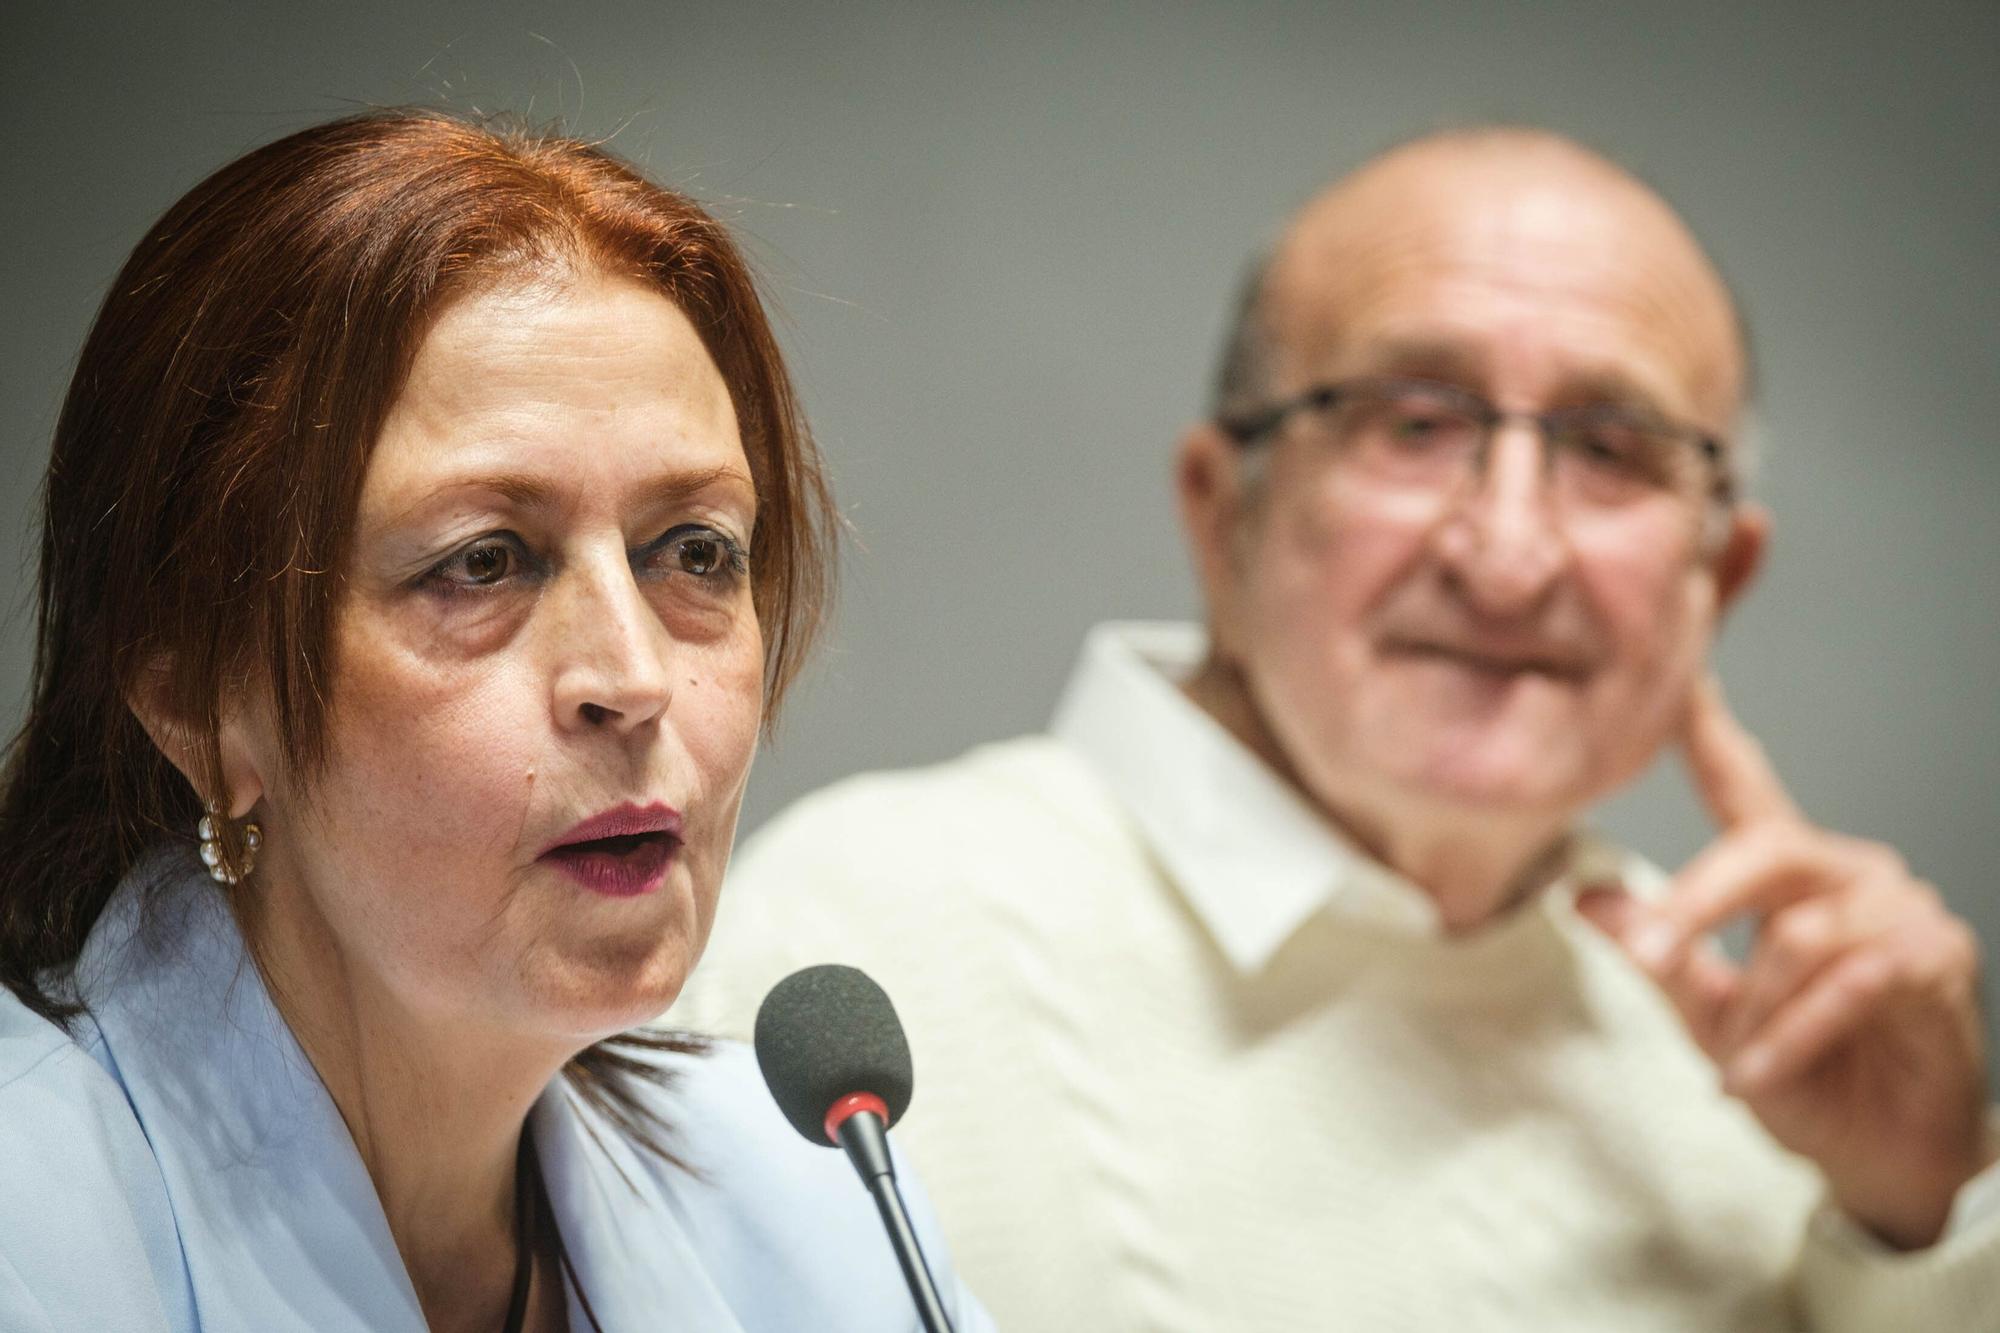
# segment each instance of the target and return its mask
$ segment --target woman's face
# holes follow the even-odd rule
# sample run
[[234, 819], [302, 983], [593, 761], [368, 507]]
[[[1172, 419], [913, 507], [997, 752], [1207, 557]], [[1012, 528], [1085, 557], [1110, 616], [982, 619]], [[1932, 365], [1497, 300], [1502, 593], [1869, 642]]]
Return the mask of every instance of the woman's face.
[[330, 946], [340, 968], [413, 1014], [587, 1041], [658, 1014], [676, 994], [706, 939], [760, 725], [763, 651], [746, 568], [756, 497], [728, 391], [688, 319], [663, 296], [630, 280], [589, 274], [477, 293], [447, 308], [424, 342], [367, 466], [336, 635], [327, 770], [308, 792], [266, 788], [264, 853], [251, 887], [270, 938]]

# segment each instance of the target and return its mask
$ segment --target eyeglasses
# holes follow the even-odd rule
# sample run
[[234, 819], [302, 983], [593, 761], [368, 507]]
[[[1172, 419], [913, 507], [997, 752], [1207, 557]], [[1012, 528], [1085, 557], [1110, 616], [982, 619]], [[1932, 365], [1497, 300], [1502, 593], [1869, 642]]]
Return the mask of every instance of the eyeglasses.
[[1482, 472], [1496, 429], [1512, 420], [1529, 423], [1547, 445], [1542, 464], [1558, 499], [1591, 509], [1614, 509], [1652, 497], [1671, 496], [1696, 509], [1708, 504], [1727, 509], [1736, 492], [1722, 442], [1694, 427], [1672, 423], [1641, 409], [1613, 404], [1580, 406], [1535, 413], [1502, 411], [1477, 394], [1447, 383], [1403, 378], [1359, 378], [1317, 386], [1295, 397], [1257, 411], [1220, 418], [1216, 424], [1242, 448], [1260, 444], [1294, 417], [1308, 413], [1326, 425], [1343, 466], [1370, 480], [1405, 489], [1450, 494]]

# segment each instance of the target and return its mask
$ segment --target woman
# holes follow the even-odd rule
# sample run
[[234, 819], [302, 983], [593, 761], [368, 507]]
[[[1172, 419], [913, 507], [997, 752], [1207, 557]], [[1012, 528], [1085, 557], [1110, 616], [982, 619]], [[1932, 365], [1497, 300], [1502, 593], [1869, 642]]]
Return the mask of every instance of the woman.
[[[374, 113], [311, 129], [249, 154], [200, 184], [149, 232], [115, 283], [80, 358], [47, 476], [34, 695], [0, 792], [0, 1329], [120, 1330], [887, 1329], [916, 1323], [867, 1199], [844, 1161], [791, 1135], [740, 1050], [621, 1033], [666, 1008], [701, 952], [757, 737], [804, 652], [825, 583], [831, 509], [775, 345], [742, 260], [714, 220], [587, 144], [488, 131], [429, 113]], [[945, 1271], [963, 1328], [986, 1322]]]

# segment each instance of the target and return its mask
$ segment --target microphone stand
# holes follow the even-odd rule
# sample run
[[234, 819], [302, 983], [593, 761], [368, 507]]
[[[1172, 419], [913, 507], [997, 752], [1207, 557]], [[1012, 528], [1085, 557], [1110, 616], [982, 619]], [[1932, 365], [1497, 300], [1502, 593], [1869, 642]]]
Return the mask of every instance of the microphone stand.
[[887, 1144], [885, 1123], [873, 1110], [858, 1110], [848, 1115], [838, 1126], [836, 1137], [874, 1199], [926, 1333], [954, 1333], [912, 1227], [897, 1183]]

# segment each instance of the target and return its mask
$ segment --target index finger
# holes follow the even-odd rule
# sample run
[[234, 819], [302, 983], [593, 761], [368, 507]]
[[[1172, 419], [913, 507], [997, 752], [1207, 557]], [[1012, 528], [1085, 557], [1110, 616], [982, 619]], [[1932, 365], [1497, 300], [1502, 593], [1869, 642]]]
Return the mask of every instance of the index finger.
[[1716, 824], [1726, 830], [1766, 820], [1802, 820], [1802, 814], [1772, 766], [1761, 744], [1746, 730], [1729, 709], [1716, 676], [1706, 676], [1691, 689], [1680, 738], [1695, 786]]

